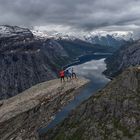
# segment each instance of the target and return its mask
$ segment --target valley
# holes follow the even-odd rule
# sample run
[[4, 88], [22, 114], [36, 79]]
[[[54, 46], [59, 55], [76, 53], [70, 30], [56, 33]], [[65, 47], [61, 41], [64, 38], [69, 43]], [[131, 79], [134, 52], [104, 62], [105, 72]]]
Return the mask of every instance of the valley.
[[140, 0], [0, 0], [0, 140], [140, 140]]
[[[140, 62], [139, 53], [139, 40], [134, 42], [129, 41], [123, 46], [109, 46], [105, 46], [100, 44], [96, 44], [77, 38], [70, 39], [61, 37], [57, 38], [53, 37], [37, 36], [30, 31], [29, 29], [16, 26], [9, 26], [5, 25], [0, 27], [0, 64], [1, 68], [0, 73], [0, 107], [1, 115], [0, 132], [2, 140], [8, 140], [13, 139], [17, 140], [22, 139], [28, 140], [32, 139], [51, 140], [86, 140], [101, 139], [99, 140], [112, 139], [117, 140], [118, 138], [123, 140], [132, 138], [136, 140], [139, 136], [139, 72], [140, 74], [139, 67]], [[73, 79], [61, 85], [59, 80], [52, 80], [59, 77], [59, 72], [62, 68], [66, 68], [68, 67], [73, 67], [78, 76], [78, 80]], [[11, 126], [15, 126], [11, 132]], [[88, 78], [84, 80], [82, 77]], [[53, 89], [50, 87], [54, 85]], [[55, 95], [52, 97], [49, 95]]]
[[42, 82], [50, 80], [54, 78], [58, 77], [59, 70], [64, 66], [75, 61], [76, 58], [82, 55], [91, 54], [97, 52], [108, 52], [108, 49], [104, 48], [100, 46], [95, 46], [86, 42], [79, 40], [73, 41], [57, 40], [49, 38], [43, 38], [35, 36], [32, 33], [29, 29], [17, 27], [18, 26], [1, 26], [0, 29], [0, 65], [1, 69], [0, 74], [1, 79], [0, 82], [0, 99], [6, 99], [10, 97], [12, 97], [18, 94], [36, 84]]
[[[91, 61], [84, 62], [85, 59], [86, 61], [86, 57], [83, 56], [80, 61], [79, 64], [74, 65], [70, 66], [74, 68], [74, 70], [78, 76], [79, 77], [84, 77], [90, 80], [90, 83], [87, 84], [72, 101], [59, 112], [56, 115], [53, 121], [45, 128], [39, 129], [40, 138], [43, 139], [43, 137], [47, 131], [48, 130], [51, 128], [55, 127], [58, 124], [68, 116], [70, 112], [83, 102], [83, 101], [87, 99], [91, 96], [97, 91], [104, 87], [110, 80], [105, 77], [102, 73], [106, 68], [106, 64], [104, 62], [105, 57], [103, 56], [93, 56], [94, 58], [94, 60], [89, 60]], [[107, 55], [106, 56], [107, 58]]]

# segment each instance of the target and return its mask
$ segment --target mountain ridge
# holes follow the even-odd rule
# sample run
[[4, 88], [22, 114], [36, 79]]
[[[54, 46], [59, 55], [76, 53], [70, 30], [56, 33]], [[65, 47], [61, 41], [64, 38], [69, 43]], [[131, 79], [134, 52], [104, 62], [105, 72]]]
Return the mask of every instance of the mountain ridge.
[[119, 47], [124, 45], [130, 42], [132, 42], [134, 41], [133, 32], [129, 31], [114, 31], [110, 32], [104, 31], [96, 31], [89, 33], [84, 33], [80, 35], [77, 35], [73, 33], [61, 33], [56, 31], [52, 32], [47, 32], [47, 28], [46, 31], [44, 27], [44, 29], [40, 29], [39, 26], [37, 29], [37, 27], [33, 29], [32, 30], [33, 34], [37, 36], [52, 38], [56, 39], [73, 40], [73, 41], [77, 39], [79, 39], [95, 45], [109, 46], [112, 47]]

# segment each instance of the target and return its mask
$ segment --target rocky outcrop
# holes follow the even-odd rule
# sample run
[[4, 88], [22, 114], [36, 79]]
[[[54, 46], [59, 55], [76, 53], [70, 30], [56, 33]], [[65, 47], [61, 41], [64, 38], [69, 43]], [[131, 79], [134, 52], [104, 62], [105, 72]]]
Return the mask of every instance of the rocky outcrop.
[[72, 112], [71, 115], [60, 124], [53, 129], [48, 131], [47, 135], [43, 137], [42, 136], [42, 140], [74, 140], [72, 139], [79, 140], [138, 140], [140, 136], [140, 109], [139, 111], [140, 105], [140, 68], [134, 67], [135, 68], [130, 68], [117, 77], [112, 81], [103, 89], [87, 100], [85, 101]]
[[119, 74], [125, 69], [131, 66], [133, 66], [140, 65], [140, 41], [136, 41], [135, 43], [131, 43], [131, 45], [120, 48], [120, 50], [114, 53], [111, 57], [107, 58], [105, 62], [107, 63], [107, 70], [103, 73], [106, 75], [110, 77], [113, 77]]
[[65, 105], [71, 100], [73, 99], [76, 94], [78, 94], [78, 90], [83, 86], [89, 82], [89, 81], [83, 78], [79, 78], [81, 79], [72, 80], [67, 82], [61, 83], [59, 79], [53, 80], [47, 82], [41, 83], [31, 88], [16, 96], [6, 100], [2, 100], [1, 102], [3, 102], [0, 107], [0, 140], [34, 140], [38, 139], [38, 135], [37, 130], [41, 127], [46, 126], [54, 117], [56, 113], [57, 112]]
[[70, 62], [70, 60], [68, 54], [58, 42], [51, 39], [43, 39], [34, 37], [30, 30], [27, 29], [14, 26], [0, 26], [0, 99], [5, 99], [13, 96], [38, 83], [46, 81], [57, 77], [57, 73], [60, 68], [64, 65]]

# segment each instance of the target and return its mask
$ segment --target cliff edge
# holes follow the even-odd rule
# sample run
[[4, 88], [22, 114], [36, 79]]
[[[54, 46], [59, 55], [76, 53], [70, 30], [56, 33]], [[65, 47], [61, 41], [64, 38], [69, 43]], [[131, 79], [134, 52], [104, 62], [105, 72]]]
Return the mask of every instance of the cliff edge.
[[58, 111], [71, 100], [72, 100], [78, 91], [79, 87], [80, 88], [89, 82], [89, 81], [83, 78], [79, 78], [79, 79], [72, 80], [67, 82], [61, 83], [59, 79], [52, 80], [47, 82], [41, 83], [35, 86], [34, 86], [20, 94], [11, 98], [6, 100], [2, 100], [0, 104], [0, 139], [3, 140], [27, 140], [31, 139], [33, 140], [38, 139], [37, 129], [46, 125], [52, 120], [55, 115], [56, 112]]

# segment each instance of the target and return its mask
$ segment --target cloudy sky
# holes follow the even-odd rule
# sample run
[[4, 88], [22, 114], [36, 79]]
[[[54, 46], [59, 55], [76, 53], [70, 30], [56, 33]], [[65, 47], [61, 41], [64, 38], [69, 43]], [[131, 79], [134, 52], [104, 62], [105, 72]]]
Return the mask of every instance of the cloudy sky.
[[25, 26], [29, 27], [32, 26], [48, 26], [48, 28], [60, 28], [66, 30], [84, 31], [101, 30], [133, 30], [134, 32], [139, 34], [140, 26], [140, 0], [0, 0], [0, 24], [5, 24]]

